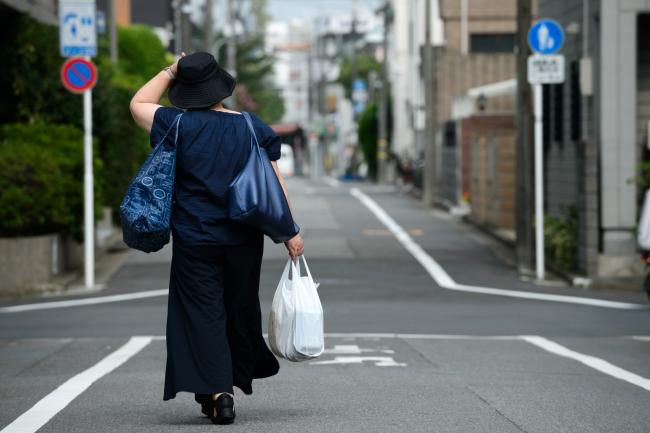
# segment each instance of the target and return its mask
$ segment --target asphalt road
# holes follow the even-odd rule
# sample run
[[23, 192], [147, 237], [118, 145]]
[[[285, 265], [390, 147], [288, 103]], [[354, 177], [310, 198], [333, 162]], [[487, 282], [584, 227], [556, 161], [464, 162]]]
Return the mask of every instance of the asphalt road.
[[[252, 397], [236, 392], [237, 420], [231, 427], [213, 426], [187, 393], [169, 402], [161, 401], [165, 355], [164, 331], [169, 260], [169, 249], [152, 255], [134, 253], [101, 292], [87, 295], [5, 303], [0, 307], [0, 432], [196, 432], [223, 429], [246, 432], [490, 432], [625, 432], [650, 432], [650, 310], [641, 294], [582, 291], [554, 284], [540, 286], [521, 280], [512, 267], [509, 251], [473, 229], [424, 207], [409, 197], [384, 187], [357, 185], [361, 192], [350, 194], [350, 185], [292, 180], [290, 190], [306, 242], [306, 256], [317, 282], [325, 313], [326, 354], [314, 361], [295, 364], [282, 361], [279, 375], [254, 382]], [[263, 268], [261, 295], [265, 317], [285, 260], [283, 248], [268, 243]], [[39, 304], [22, 311], [11, 310], [12, 305]], [[75, 300], [90, 300], [97, 303], [82, 305]], [[75, 301], [65, 305], [48, 304], [66, 300]], [[603, 302], [590, 306], [592, 298]]]

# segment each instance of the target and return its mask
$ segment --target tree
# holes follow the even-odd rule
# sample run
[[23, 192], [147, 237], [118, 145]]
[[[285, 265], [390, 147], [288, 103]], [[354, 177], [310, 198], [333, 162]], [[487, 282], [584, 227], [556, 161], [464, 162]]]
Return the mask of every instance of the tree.
[[368, 166], [368, 175], [370, 179], [376, 179], [377, 171], [377, 145], [378, 131], [377, 104], [373, 100], [369, 105], [367, 105], [359, 120], [358, 133], [359, 142], [366, 162]]
[[[284, 114], [284, 103], [278, 89], [274, 88], [272, 80], [274, 57], [264, 52], [264, 35], [253, 35], [237, 44], [236, 71], [238, 86], [236, 90], [237, 108], [254, 112], [265, 122], [272, 123], [279, 121]], [[220, 59], [226, 59], [226, 48], [224, 45], [220, 51]]]
[[[381, 69], [381, 65], [373, 56], [366, 54], [356, 55], [357, 71], [357, 78], [363, 79], [368, 83], [370, 70], [379, 73]], [[342, 84], [345, 90], [347, 99], [351, 97], [351, 90], [353, 78], [352, 75], [352, 59], [349, 57], [345, 57], [341, 63], [338, 82]]]
[[251, 14], [255, 20], [255, 34], [264, 34], [268, 20], [270, 22], [271, 16], [268, 12], [268, 0], [251, 0]]

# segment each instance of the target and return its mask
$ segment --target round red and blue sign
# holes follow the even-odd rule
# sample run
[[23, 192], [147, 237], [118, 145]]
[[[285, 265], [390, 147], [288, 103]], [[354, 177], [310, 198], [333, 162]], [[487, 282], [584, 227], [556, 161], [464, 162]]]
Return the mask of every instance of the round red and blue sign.
[[81, 93], [94, 87], [97, 81], [97, 70], [94, 64], [90, 61], [80, 57], [75, 57], [67, 60], [63, 65], [61, 69], [61, 79], [65, 88], [74, 93]]

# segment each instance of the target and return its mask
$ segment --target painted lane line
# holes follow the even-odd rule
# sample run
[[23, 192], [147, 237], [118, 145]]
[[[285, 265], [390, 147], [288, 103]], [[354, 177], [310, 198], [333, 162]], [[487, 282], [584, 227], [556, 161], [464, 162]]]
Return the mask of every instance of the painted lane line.
[[638, 309], [648, 309], [646, 305], [564, 295], [549, 294], [512, 290], [501, 289], [460, 284], [455, 281], [442, 267], [436, 260], [432, 257], [418, 244], [413, 239], [400, 225], [381, 208], [377, 202], [357, 188], [352, 188], [349, 193], [356, 198], [374, 214], [377, 219], [385, 225], [402, 245], [424, 268], [438, 285], [443, 289], [473, 293], [556, 302], [569, 303], [608, 308], [633, 310]]
[[121, 347], [104, 358], [93, 366], [74, 376], [39, 401], [32, 407], [3, 429], [0, 433], [32, 433], [38, 430], [95, 382], [99, 379], [116, 369], [142, 350], [152, 341], [152, 337], [137, 336], [131, 337], [128, 342]]
[[38, 310], [79, 306], [99, 304], [104, 303], [119, 302], [153, 297], [164, 296], [168, 296], [168, 289], [162, 289], [158, 290], [144, 291], [124, 294], [112, 295], [70, 300], [46, 302], [26, 304], [4, 307], [0, 307], [0, 313], [11, 313]]
[[331, 187], [336, 188], [340, 187], [341, 183], [340, 181], [334, 178], [330, 177], [324, 177], [323, 180], [325, 183]]
[[600, 372], [650, 391], [650, 379], [645, 378], [636, 374], [616, 366], [602, 359], [590, 355], [586, 355], [572, 350], [555, 342], [539, 336], [522, 336], [523, 340], [544, 350], [550, 353], [560, 356], [575, 360], [587, 366]]

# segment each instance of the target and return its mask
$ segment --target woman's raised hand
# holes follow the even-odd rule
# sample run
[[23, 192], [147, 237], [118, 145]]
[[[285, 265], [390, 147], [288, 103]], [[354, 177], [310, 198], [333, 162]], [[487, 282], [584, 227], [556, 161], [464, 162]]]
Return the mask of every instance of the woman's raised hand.
[[295, 260], [304, 253], [304, 242], [301, 236], [299, 234], [284, 243], [292, 260]]
[[170, 67], [171, 72], [175, 75], [177, 74], [177, 71], [178, 61], [182, 58], [186, 56], [186, 54], [185, 52], [181, 52], [180, 58], [176, 60]]

